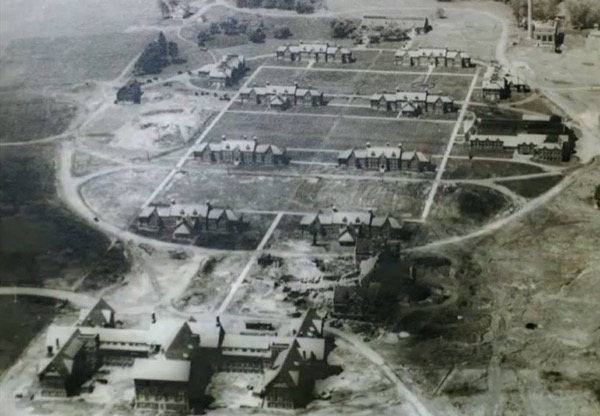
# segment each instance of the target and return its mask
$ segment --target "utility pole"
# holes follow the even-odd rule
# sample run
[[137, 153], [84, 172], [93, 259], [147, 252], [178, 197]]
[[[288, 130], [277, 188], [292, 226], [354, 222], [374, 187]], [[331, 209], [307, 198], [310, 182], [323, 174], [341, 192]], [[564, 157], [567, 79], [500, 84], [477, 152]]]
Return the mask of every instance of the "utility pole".
[[528, 0], [528, 15], [527, 19], [528, 29], [528, 39], [532, 40], [532, 0]]

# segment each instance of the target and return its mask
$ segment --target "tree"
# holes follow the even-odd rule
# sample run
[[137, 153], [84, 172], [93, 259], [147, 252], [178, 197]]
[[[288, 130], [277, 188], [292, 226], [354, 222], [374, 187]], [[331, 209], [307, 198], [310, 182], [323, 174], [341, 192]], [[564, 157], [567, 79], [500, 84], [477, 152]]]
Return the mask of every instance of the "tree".
[[209, 27], [209, 30], [212, 35], [221, 33], [221, 30], [219, 24], [215, 22], [212, 22]]
[[167, 55], [168, 49], [166, 38], [163, 32], [160, 32], [158, 39], [158, 42], [157, 42], [159, 49], [161, 55]]
[[346, 38], [350, 36], [357, 28], [353, 21], [349, 19], [343, 20], [338, 20], [331, 22], [332, 34], [333, 38]]
[[273, 34], [274, 38], [279, 39], [286, 39], [292, 36], [291, 29], [287, 26], [276, 26], [273, 31]]
[[161, 11], [161, 12], [163, 19], [166, 19], [171, 17], [171, 14], [169, 6], [166, 4], [164, 0], [158, 0], [158, 4]]
[[314, 6], [311, 2], [310, 0], [297, 0], [295, 7], [296, 12], [300, 14], [309, 14], [314, 13]]
[[261, 26], [258, 27], [250, 31], [248, 35], [249, 40], [254, 43], [262, 43], [264, 42], [266, 38], [266, 34], [264, 30]]
[[213, 39], [214, 37], [210, 31], [211, 30], [205, 29], [200, 29], [200, 30], [197, 35], [197, 38], [198, 46], [204, 47], [206, 42]]
[[566, 0], [566, 7], [571, 19], [573, 26], [580, 28], [591, 28], [596, 23], [600, 23], [600, 2], [597, 0]]
[[429, 32], [433, 29], [429, 22], [428, 18], [426, 18], [424, 24], [423, 29], [424, 33], [428, 33]]
[[178, 58], [179, 54], [178, 44], [177, 43], [173, 41], [169, 41], [168, 44], [168, 54], [170, 57], [172, 62], [176, 62]]
[[[545, 21], [556, 17], [558, 4], [561, 0], [533, 0], [532, 17], [535, 20]], [[528, 0], [510, 0], [514, 15], [518, 22], [527, 21]]]

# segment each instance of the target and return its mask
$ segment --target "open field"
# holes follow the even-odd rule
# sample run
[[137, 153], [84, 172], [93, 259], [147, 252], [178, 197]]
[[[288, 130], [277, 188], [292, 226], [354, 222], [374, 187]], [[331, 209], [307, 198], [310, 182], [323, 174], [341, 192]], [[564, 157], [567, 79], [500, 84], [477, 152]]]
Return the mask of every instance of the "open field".
[[[277, 47], [287, 42], [294, 43], [301, 41], [322, 40], [329, 41], [333, 44], [339, 44], [351, 47], [352, 41], [345, 39], [332, 39], [330, 24], [334, 19], [327, 17], [313, 17], [309, 19], [292, 13], [288, 16], [259, 16], [250, 9], [238, 11], [222, 7], [212, 7], [204, 16], [204, 22], [191, 25], [182, 31], [182, 36], [195, 43], [199, 29], [205, 27], [214, 22], [219, 22], [231, 17], [248, 24], [250, 28], [262, 22], [267, 29], [267, 38], [264, 43], [251, 43], [246, 34], [234, 35], [216, 34], [213, 39], [206, 42], [206, 46], [214, 51], [218, 55], [229, 53], [239, 53], [249, 57], [270, 53], [274, 53]], [[278, 26], [288, 26], [293, 35], [287, 39], [274, 39], [272, 29]]]
[[[327, 94], [352, 94], [369, 95], [379, 92], [394, 92], [398, 89], [402, 91], [424, 91], [425, 89], [420, 83], [424, 78], [426, 70], [419, 69], [415, 72], [422, 72], [422, 75], [406, 74], [399, 72], [397, 74], [391, 73], [361, 72], [326, 70], [313, 69], [305, 70], [301, 68], [292, 69], [263, 68], [254, 81], [258, 85], [264, 85], [267, 81], [272, 85], [283, 85], [297, 83], [302, 87], [311, 86]], [[446, 77], [450, 80], [438, 81], [444, 85], [453, 85], [455, 77]], [[457, 85], [464, 85], [464, 81], [456, 80]], [[466, 78], [468, 87], [468, 77], [456, 77], [457, 78]], [[352, 69], [349, 65], [346, 69]]]
[[470, 85], [472, 81], [472, 77], [454, 76], [448, 76], [436, 75], [435, 71], [429, 78], [427, 82], [429, 88], [429, 92], [433, 94], [439, 94], [446, 95], [457, 101], [461, 101], [465, 99]]
[[52, 86], [60, 87], [71, 84], [76, 84], [90, 79], [103, 80], [110, 80], [116, 78], [131, 61], [141, 52], [148, 42], [154, 38], [155, 33], [147, 32], [137, 32], [128, 34], [113, 34], [93, 35], [75, 38], [35, 38], [16, 40], [9, 45], [6, 52], [11, 57], [10, 66], [6, 69], [10, 74], [15, 73], [13, 82], [29, 87]]
[[258, 174], [238, 173], [233, 169], [227, 175], [224, 170], [206, 167], [201, 171], [189, 171], [184, 175], [178, 175], [174, 180], [157, 198], [155, 202], [162, 202], [174, 200], [182, 204], [199, 204], [209, 200], [216, 206], [228, 205], [235, 209], [242, 210], [288, 211], [311, 212], [321, 208], [335, 206], [342, 210], [352, 210], [376, 207], [382, 213], [390, 213], [396, 216], [409, 215], [417, 216], [420, 212], [426, 195], [430, 187], [430, 183], [406, 183], [370, 181], [359, 181], [348, 179], [336, 179], [262, 176]]
[[286, 147], [341, 149], [365, 146], [368, 141], [374, 146], [389, 143], [394, 146], [401, 143], [408, 149], [417, 149], [431, 153], [441, 153], [445, 147], [453, 127], [451, 123], [433, 123], [406, 121], [393, 119], [388, 120], [378, 119], [374, 120], [362, 119], [342, 119], [331, 117], [289, 116], [276, 113], [254, 114], [241, 114], [235, 113], [225, 115], [210, 133], [209, 141], [217, 141], [223, 134], [231, 138], [246, 136], [257, 136], [259, 141]]
[[0, 93], [0, 142], [7, 142], [35, 140], [62, 133], [68, 126], [75, 114], [75, 107], [68, 103], [36, 95], [19, 95], [9, 92]]
[[475, 158], [471, 160], [459, 159], [449, 159], [447, 163], [442, 179], [486, 179], [498, 177], [524, 175], [544, 172], [541, 168], [536, 166], [523, 163], [516, 163], [499, 161], [479, 160]]
[[15, 298], [3, 295], [0, 299], [0, 315], [6, 317], [27, 316], [31, 319], [4, 319], [0, 320], [0, 333], [2, 333], [0, 340], [0, 375], [12, 365], [32, 339], [38, 334], [40, 330], [52, 320], [55, 313], [55, 302], [44, 298], [26, 297], [21, 297]]
[[534, 198], [539, 196], [558, 184], [563, 178], [560, 174], [555, 176], [552, 176], [519, 180], [497, 182], [501, 185], [526, 198]]
[[167, 168], [153, 170], [133, 169], [120, 171], [93, 179], [82, 186], [81, 193], [84, 200], [99, 217], [119, 226], [125, 226], [132, 220], [144, 201], [167, 174]]

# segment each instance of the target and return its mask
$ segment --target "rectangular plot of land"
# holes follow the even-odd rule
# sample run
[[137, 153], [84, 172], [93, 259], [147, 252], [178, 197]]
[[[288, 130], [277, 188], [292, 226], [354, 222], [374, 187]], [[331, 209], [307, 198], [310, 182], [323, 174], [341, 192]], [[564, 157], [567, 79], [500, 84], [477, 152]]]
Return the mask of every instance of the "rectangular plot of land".
[[323, 147], [337, 148], [362, 147], [369, 141], [372, 145], [384, 145], [388, 143], [392, 146], [396, 146], [401, 143], [405, 149], [411, 150], [416, 149], [431, 154], [443, 152], [453, 129], [453, 124], [432, 123], [398, 120], [388, 120], [343, 119], [339, 122]]
[[422, 91], [426, 90], [421, 84], [425, 77], [427, 70], [418, 70], [419, 74], [396, 72], [381, 73], [364, 70], [344, 70], [296, 69], [272, 68], [263, 68], [253, 81], [260, 87], [268, 82], [272, 85], [292, 85], [297, 82], [300, 87], [313, 87], [326, 94], [355, 94], [370, 95], [377, 92], [395, 92], [397, 88], [403, 91]]
[[427, 81], [430, 93], [446, 95], [457, 101], [461, 101], [465, 99], [472, 81], [473, 77], [454, 76], [436, 75], [434, 70], [434, 72]]
[[335, 122], [335, 118], [282, 116], [278, 113], [254, 114], [226, 113], [211, 132], [207, 139], [212, 142], [220, 140], [221, 136], [225, 135], [230, 138], [240, 138], [245, 135], [249, 137], [257, 136], [259, 143], [272, 144], [285, 147], [307, 147], [312, 148], [319, 147], [324, 138], [328, 135]]
[[[237, 210], [284, 211], [311, 212], [323, 207], [335, 206], [342, 210], [354, 210], [362, 208], [377, 207], [379, 212], [392, 214], [398, 216], [409, 214], [415, 216], [420, 214], [424, 200], [431, 186], [431, 181], [415, 182], [383, 182], [379, 180], [364, 180], [360, 177], [335, 179], [311, 177], [286, 177], [244, 173], [215, 168], [205, 168], [201, 170], [186, 170], [186, 174], [178, 175], [168, 187], [156, 200], [157, 202], [174, 200], [182, 204], [201, 204], [208, 200], [216, 206], [227, 205]], [[286, 168], [281, 168], [279, 173], [284, 174]]]

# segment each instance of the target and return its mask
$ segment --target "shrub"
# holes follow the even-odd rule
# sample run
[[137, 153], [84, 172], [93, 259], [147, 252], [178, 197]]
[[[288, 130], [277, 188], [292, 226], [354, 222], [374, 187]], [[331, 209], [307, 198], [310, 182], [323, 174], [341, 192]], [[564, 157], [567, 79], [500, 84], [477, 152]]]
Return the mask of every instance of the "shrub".
[[291, 29], [287, 26], [278, 26], [274, 28], [273, 33], [274, 38], [279, 39], [286, 39], [292, 36]]

